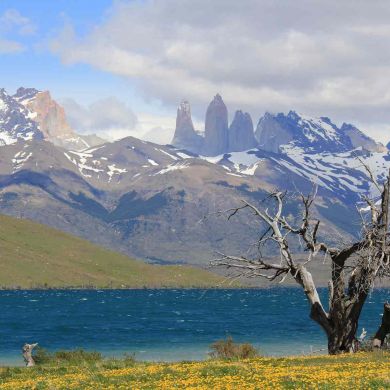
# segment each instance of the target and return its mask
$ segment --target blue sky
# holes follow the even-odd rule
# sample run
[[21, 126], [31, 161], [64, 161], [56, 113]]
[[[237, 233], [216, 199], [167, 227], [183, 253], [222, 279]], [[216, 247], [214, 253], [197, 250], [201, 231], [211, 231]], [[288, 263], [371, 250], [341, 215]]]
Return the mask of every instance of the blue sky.
[[[314, 2], [310, 0], [247, 0], [243, 3], [229, 0], [1, 0], [0, 5], [0, 63], [1, 85], [12, 93], [18, 86], [35, 87], [42, 90], [50, 90], [54, 98], [63, 103], [73, 126], [80, 132], [104, 132], [98, 120], [89, 117], [106, 103], [111, 109], [112, 127], [105, 132], [114, 138], [127, 135], [141, 135], [151, 129], [169, 138], [174, 127], [176, 106], [184, 98], [190, 101], [196, 127], [201, 130], [207, 105], [216, 93], [222, 94], [232, 119], [236, 108], [250, 112], [255, 124], [265, 111], [284, 112], [292, 110], [312, 116], [328, 116], [339, 126], [342, 122], [353, 123], [375, 139], [387, 143], [390, 139], [390, 5], [389, 0], [379, 0], [374, 3], [360, 0], [322, 0]], [[115, 123], [114, 112], [121, 112], [122, 121]], [[137, 118], [124, 126], [125, 118]], [[101, 118], [101, 123], [107, 123], [107, 118]]]
[[94, 1], [78, 0], [1, 0], [0, 5], [0, 15], [10, 10], [15, 10], [29, 19], [36, 31], [27, 35], [18, 35], [17, 26], [9, 28], [4, 35], [10, 39], [14, 39], [25, 46], [25, 50], [19, 53], [1, 54], [0, 71], [3, 76], [3, 87], [12, 92], [20, 85], [35, 87], [39, 89], [49, 89], [58, 98], [73, 97], [82, 103], [90, 103], [98, 97], [107, 96], [114, 94], [127, 99], [131, 102], [137, 99], [130, 83], [110, 73], [96, 70], [90, 65], [82, 64], [64, 65], [58, 56], [53, 55], [47, 47], [51, 39], [59, 35], [66, 21], [70, 20], [77, 34], [85, 35], [98, 23], [103, 22], [112, 2], [108, 0], [100, 0]]
[[[160, 126], [169, 128], [173, 128], [173, 117], [168, 119], [168, 112], [158, 99], [145, 99], [139, 95], [133, 86], [131, 80], [108, 72], [96, 69], [93, 65], [81, 63], [64, 64], [59, 56], [52, 53], [50, 49], [50, 42], [60, 34], [66, 24], [71, 24], [76, 34], [81, 37], [87, 34], [97, 25], [104, 22], [109, 14], [112, 4], [112, 0], [94, 0], [93, 2], [85, 0], [35, 0], [1, 0], [0, 5], [0, 16], [15, 15], [29, 20], [24, 22], [12, 21], [0, 31], [0, 38], [16, 42], [21, 45], [21, 50], [6, 52], [0, 51], [0, 62], [1, 86], [11, 94], [20, 86], [36, 88], [40, 90], [49, 90], [54, 98], [63, 104], [70, 98], [85, 107], [103, 99], [114, 97], [119, 101], [127, 106], [130, 111], [139, 113], [138, 121], [142, 124], [135, 129], [133, 122], [124, 128], [122, 122], [118, 129], [107, 129], [114, 134], [102, 134], [110, 138], [116, 138], [130, 134], [135, 135], [141, 135], [147, 130]], [[97, 128], [85, 129], [85, 132], [99, 132], [99, 127], [97, 123]], [[20, 31], [26, 24], [32, 29], [26, 33]], [[77, 130], [83, 133], [83, 128]]]

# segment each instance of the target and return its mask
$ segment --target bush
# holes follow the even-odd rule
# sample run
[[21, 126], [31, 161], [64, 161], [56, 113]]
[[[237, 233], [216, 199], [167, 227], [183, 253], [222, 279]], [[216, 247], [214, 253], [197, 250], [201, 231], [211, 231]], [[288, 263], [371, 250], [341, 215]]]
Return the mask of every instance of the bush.
[[210, 351], [209, 356], [213, 359], [222, 359], [227, 360], [244, 359], [253, 358], [259, 356], [257, 349], [255, 347], [248, 343], [239, 344], [234, 342], [231, 336], [229, 336], [224, 340], [219, 340], [210, 345], [211, 353]]
[[39, 365], [46, 364], [52, 361], [53, 359], [53, 355], [45, 349], [39, 346], [39, 345], [34, 349], [33, 354], [33, 358], [36, 364]]
[[65, 351], [58, 351], [54, 353], [54, 358], [58, 361], [73, 363], [84, 362], [92, 363], [94, 362], [101, 361], [102, 357], [101, 353], [94, 351], [89, 352], [82, 349], [77, 350]]
[[102, 360], [103, 359], [102, 355], [98, 352], [93, 351], [89, 352], [81, 349], [68, 351], [62, 350], [52, 353], [51, 353], [45, 349], [38, 346], [35, 351], [33, 357], [36, 364], [40, 365], [52, 363], [63, 363], [78, 364], [83, 362], [90, 363], [94, 363]]

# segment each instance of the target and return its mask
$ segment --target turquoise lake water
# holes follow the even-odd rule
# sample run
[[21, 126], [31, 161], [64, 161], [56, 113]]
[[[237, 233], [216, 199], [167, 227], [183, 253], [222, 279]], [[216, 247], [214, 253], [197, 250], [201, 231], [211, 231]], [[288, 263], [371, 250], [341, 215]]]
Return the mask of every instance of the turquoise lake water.
[[[23, 364], [20, 351], [25, 342], [37, 342], [43, 347], [50, 350], [82, 348], [99, 351], [108, 356], [120, 356], [125, 353], [134, 354], [137, 359], [167, 361], [207, 358], [208, 347], [212, 342], [230, 335], [237, 341], [253, 343], [264, 355], [276, 355], [301, 354], [326, 347], [326, 340], [321, 330], [309, 317], [308, 304], [301, 289], [291, 288], [271, 288], [273, 289], [205, 290], [58, 290], [34, 291], [0, 291], [0, 365], [11, 364]], [[371, 294], [362, 314], [360, 328], [365, 327], [369, 335], [374, 333], [379, 325], [384, 301], [390, 299], [390, 289], [380, 289]], [[326, 290], [319, 290], [326, 304]]]

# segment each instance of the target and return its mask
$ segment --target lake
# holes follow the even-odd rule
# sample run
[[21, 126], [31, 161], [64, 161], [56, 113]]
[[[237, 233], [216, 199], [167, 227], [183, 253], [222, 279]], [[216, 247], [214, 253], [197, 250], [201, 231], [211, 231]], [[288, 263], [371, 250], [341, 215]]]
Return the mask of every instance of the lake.
[[[237, 341], [253, 343], [264, 355], [286, 355], [307, 353], [326, 347], [326, 340], [320, 328], [309, 317], [308, 304], [301, 289], [295, 288], [272, 288], [270, 289], [182, 290], [70, 290], [0, 291], [0, 364], [23, 364], [20, 349], [25, 342], [37, 342], [43, 347], [50, 350], [82, 348], [101, 352], [106, 356], [121, 356], [125, 353], [134, 354], [138, 360], [158, 360], [165, 361], [201, 359], [207, 358], [208, 347], [212, 342], [230, 335]], [[379, 289], [370, 295], [360, 321], [360, 328], [365, 327], [371, 336], [380, 324], [384, 300], [390, 299], [390, 289]], [[326, 304], [326, 289], [320, 289], [320, 293]]]

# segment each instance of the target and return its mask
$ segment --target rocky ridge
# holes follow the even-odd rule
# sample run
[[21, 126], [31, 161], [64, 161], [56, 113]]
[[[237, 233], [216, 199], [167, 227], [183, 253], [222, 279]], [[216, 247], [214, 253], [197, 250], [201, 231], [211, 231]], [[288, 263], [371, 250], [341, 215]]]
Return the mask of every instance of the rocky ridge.
[[20, 140], [43, 139], [44, 136], [35, 120], [36, 115], [30, 112], [21, 104], [8, 94], [4, 89], [0, 89], [0, 145], [6, 145], [15, 143]]
[[4, 89], [0, 90], [0, 131], [3, 135], [0, 141], [4, 144], [14, 143], [18, 139], [22, 139], [26, 140], [31, 139], [42, 138], [66, 149], [72, 149], [81, 150], [105, 142], [97, 137], [83, 136], [76, 133], [71, 127], [67, 121], [64, 108], [53, 99], [49, 91], [40, 91], [34, 88], [26, 88], [20, 87], [14, 95], [9, 95]]
[[[280, 153], [283, 146], [290, 145], [303, 148], [314, 153], [329, 152], [336, 153], [348, 151], [360, 147], [371, 152], [383, 152], [387, 149], [381, 144], [376, 142], [354, 126], [344, 123], [340, 128], [327, 117], [313, 118], [291, 111], [287, 114], [280, 113], [276, 114], [266, 113], [259, 119], [255, 132], [250, 114], [237, 110], [232, 122], [228, 128], [228, 112], [221, 96], [217, 94], [207, 108], [205, 124], [205, 135], [203, 139], [195, 144], [192, 137], [195, 132], [192, 125], [191, 132], [183, 133], [177, 125], [172, 144], [198, 154], [206, 156], [216, 156], [227, 153], [247, 150], [256, 147], [265, 151], [276, 153]], [[189, 103], [186, 102], [190, 119]], [[203, 148], [198, 146], [203, 140]], [[180, 142], [178, 140], [181, 133]]]

